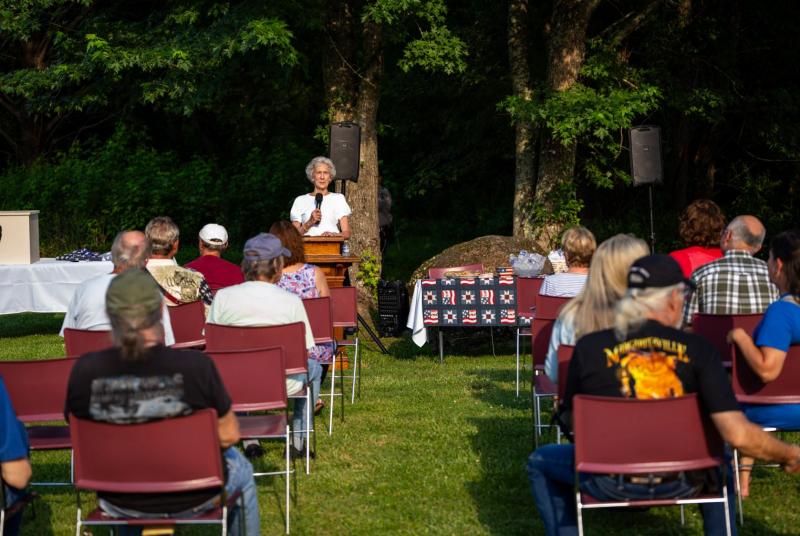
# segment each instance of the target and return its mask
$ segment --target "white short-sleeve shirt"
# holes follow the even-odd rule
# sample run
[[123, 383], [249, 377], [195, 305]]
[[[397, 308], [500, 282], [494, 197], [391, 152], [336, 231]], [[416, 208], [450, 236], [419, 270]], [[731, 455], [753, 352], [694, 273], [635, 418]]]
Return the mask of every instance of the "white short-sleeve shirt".
[[[330, 192], [324, 196], [320, 209], [322, 216], [319, 225], [313, 226], [305, 233], [310, 236], [319, 236], [326, 232], [336, 233], [340, 232], [338, 225], [340, 218], [351, 215], [351, 209], [347, 203], [344, 195], [337, 193]], [[299, 196], [295, 199], [290, 211], [290, 219], [294, 222], [304, 223], [310, 218], [311, 214], [316, 207], [314, 194], [304, 194]]]

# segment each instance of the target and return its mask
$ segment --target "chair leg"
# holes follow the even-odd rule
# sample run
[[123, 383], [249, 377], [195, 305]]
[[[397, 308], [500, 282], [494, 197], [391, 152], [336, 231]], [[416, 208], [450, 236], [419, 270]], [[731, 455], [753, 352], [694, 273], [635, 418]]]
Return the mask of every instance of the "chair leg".
[[738, 449], [734, 449], [734, 475], [739, 515], [739, 519], [740, 525], [744, 525], [743, 512], [743, 503], [740, 486], [739, 463]]
[[724, 505], [724, 509], [726, 528], [726, 535], [731, 536], [732, 530], [730, 519], [730, 512], [729, 507], [727, 486], [725, 485], [723, 488]]
[[357, 336], [355, 337], [354, 364], [352, 382], [351, 404], [354, 404], [355, 399], [356, 387], [356, 381], [359, 380], [359, 396], [360, 394], [360, 377], [358, 374], [359, 348], [359, 344]]
[[681, 525], [684, 526], [685, 526], [685, 505], [680, 505]]
[[306, 475], [310, 474], [310, 443], [311, 431], [313, 427], [312, 424], [314, 416], [313, 413], [312, 406], [316, 401], [312, 402], [311, 397], [312, 391], [310, 383], [306, 385], [306, 396], [307, 400], [306, 409], [306, 428], [305, 435], [306, 465]]
[[286, 508], [285, 531], [288, 535], [290, 531], [290, 493], [291, 489], [290, 484], [290, 440], [291, 434], [289, 425], [287, 423], [286, 431], [285, 468], [286, 466], [285, 480]]
[[498, 357], [496, 356], [495, 347], [493, 333], [493, 329], [490, 325], [489, 329], [490, 333], [490, 337], [493, 355], [493, 357]]
[[516, 363], [515, 367], [516, 371], [516, 396], [519, 397], [519, 386], [520, 370], [519, 366], [520, 352], [520, 330], [521, 329], [517, 328], [516, 333]]
[[330, 369], [331, 373], [331, 384], [330, 399], [329, 422], [329, 435], [332, 435], [333, 418], [334, 408], [334, 400], [336, 368], [336, 352], [334, 352]]
[[439, 346], [440, 364], [443, 364], [443, 333], [441, 329], [439, 329], [438, 332]]
[[582, 519], [582, 510], [580, 500], [580, 491], [576, 491], [576, 506], [577, 518], [578, 532], [578, 536], [583, 536], [584, 533]]

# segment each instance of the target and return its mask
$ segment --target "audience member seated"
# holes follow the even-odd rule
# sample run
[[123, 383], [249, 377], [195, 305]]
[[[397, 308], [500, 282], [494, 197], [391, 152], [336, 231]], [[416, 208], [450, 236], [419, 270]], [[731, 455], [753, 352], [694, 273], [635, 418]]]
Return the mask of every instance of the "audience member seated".
[[719, 241], [726, 224], [724, 214], [718, 205], [709, 199], [698, 199], [686, 207], [681, 214], [679, 226], [679, 234], [686, 248], [674, 251], [669, 254], [679, 263], [685, 276], [690, 278], [694, 270], [707, 263], [722, 257], [723, 253], [719, 246]]
[[222, 254], [228, 247], [228, 233], [223, 226], [213, 223], [209, 223], [200, 230], [198, 244], [200, 256], [196, 259], [186, 264], [186, 268], [195, 270], [203, 275], [211, 290], [212, 294], [216, 294], [219, 289], [244, 282], [240, 267], [221, 258]]
[[[111, 248], [112, 260], [114, 267], [111, 273], [97, 276], [82, 283], [75, 291], [72, 297], [59, 334], [63, 337], [65, 328], [99, 331], [107, 331], [112, 329], [105, 307], [105, 297], [109, 284], [116, 275], [128, 269], [143, 269], [150, 254], [150, 245], [142, 231], [121, 231], [115, 238]], [[175, 342], [169, 316], [164, 309], [163, 322], [166, 344], [171, 346]]]
[[691, 276], [696, 288], [685, 308], [683, 319], [684, 326], [690, 327], [694, 313], [721, 314], [755, 314], [762, 313], [768, 305], [777, 299], [778, 293], [776, 287], [770, 281], [766, 262], [753, 257], [761, 248], [766, 231], [762, 223], [755, 216], [743, 215], [735, 218], [729, 223], [722, 235], [721, 246], [724, 256], [700, 267]]
[[[163, 346], [163, 332], [160, 321], [162, 313], [162, 296], [157, 285], [149, 275], [139, 270], [127, 270], [112, 280], [106, 296], [106, 305], [116, 347], [82, 356], [74, 365], [68, 384], [65, 416], [71, 413], [80, 418], [124, 425], [185, 415], [199, 409], [214, 408], [219, 416], [219, 437], [226, 468], [226, 492], [231, 493], [242, 491], [244, 503], [245, 535], [259, 535], [258, 499], [251, 465], [234, 446], [240, 438], [238, 421], [231, 409], [231, 400], [212, 361], [205, 355], [196, 351], [171, 349]], [[218, 500], [217, 489], [203, 492], [146, 494], [98, 493], [98, 505], [112, 517], [142, 517], [154, 514], [175, 515], [191, 512], [198, 513], [216, 507]], [[239, 534], [239, 518], [242, 514], [238, 505], [229, 516], [230, 534]]]
[[594, 235], [584, 227], [577, 227], [566, 230], [562, 238], [562, 250], [564, 254], [568, 271], [546, 276], [540, 289], [540, 294], [558, 297], [574, 297], [582, 290], [586, 282], [589, 266], [596, 249], [596, 241]]
[[[208, 323], [232, 326], [266, 326], [304, 322], [306, 329], [306, 348], [310, 350], [316, 346], [305, 309], [300, 298], [278, 287], [276, 283], [280, 280], [285, 258], [291, 257], [291, 252], [283, 246], [278, 238], [271, 234], [262, 233], [245, 242], [242, 267], [245, 283], [221, 289], [216, 296], [208, 317]], [[306, 429], [306, 398], [295, 398], [292, 426], [294, 433], [291, 455], [295, 457], [303, 457], [305, 434], [298, 431]], [[301, 391], [307, 382], [319, 381], [321, 370], [318, 360], [308, 359], [308, 377], [302, 374], [289, 375], [286, 382], [287, 394], [292, 395]], [[246, 452], [251, 456], [256, 456], [261, 452], [257, 442], [248, 443]]]
[[[562, 422], [571, 423], [572, 396], [579, 394], [645, 399], [679, 396], [689, 393], [698, 393], [701, 404], [725, 441], [745, 453], [784, 464], [784, 469], [791, 474], [800, 471], [800, 447], [781, 442], [750, 422], [740, 410], [717, 351], [709, 342], [699, 336], [674, 329], [680, 323], [685, 294], [691, 285], [674, 259], [665, 255], [651, 255], [635, 261], [629, 270], [627, 294], [617, 304], [613, 328], [586, 335], [578, 341], [569, 366], [565, 397], [562, 406]], [[577, 534], [575, 504], [574, 445], [551, 444], [539, 448], [529, 456], [528, 470], [532, 493], [548, 535]], [[721, 481], [704, 473], [690, 473], [652, 475], [652, 483], [634, 483], [613, 475], [584, 475], [580, 485], [584, 491], [601, 500], [622, 500], [627, 497], [656, 499], [690, 496], [700, 492], [704, 482]], [[718, 503], [701, 505], [705, 534], [725, 534], [724, 506]], [[731, 528], [735, 531], [735, 498], [732, 478], [727, 478]]]
[[[778, 235], [771, 241], [768, 264], [770, 280], [779, 288], [780, 299], [768, 307], [761, 322], [754, 332], [754, 339], [742, 328], [733, 329], [729, 337], [739, 348], [743, 357], [763, 382], [774, 381], [780, 374], [790, 346], [800, 344], [800, 232], [788, 231]], [[800, 404], [742, 404], [743, 410], [748, 419], [764, 427], [774, 427], [781, 430], [800, 430]], [[749, 478], [753, 460], [743, 457], [740, 469], [741, 493], [744, 498], [749, 495]]]
[[[24, 488], [28, 484], [32, 472], [28, 457], [29, 453], [28, 438], [24, 426], [16, 417], [3, 381], [0, 376], [0, 467], [2, 478], [0, 485], [4, 485], [5, 508], [10, 508], [25, 496]], [[14, 515], [6, 519], [4, 530], [4, 534], [8, 536], [16, 536], [19, 532], [22, 519], [22, 509]]]
[[[298, 230], [289, 222], [284, 220], [274, 223], [268, 231], [277, 237], [286, 248], [290, 251], [291, 255], [285, 263], [280, 280], [277, 282], [277, 286], [294, 294], [303, 299], [329, 296], [330, 292], [325, 275], [319, 267], [306, 263], [303, 242]], [[327, 375], [328, 364], [332, 362], [335, 347], [335, 343], [322, 343], [309, 350], [309, 358], [318, 361], [322, 369], [319, 379], [312, 383], [312, 399], [316, 401], [315, 413], [324, 408], [324, 403], [319, 396], [321, 385]]]
[[627, 290], [627, 273], [632, 263], [637, 259], [649, 253], [649, 248], [644, 241], [627, 234], [618, 234], [601, 243], [592, 259], [586, 285], [578, 296], [566, 304], [562, 309], [554, 325], [545, 362], [545, 372], [555, 384], [558, 380], [558, 366], [557, 353], [559, 345], [575, 345], [575, 341], [585, 334], [611, 327], [613, 323], [614, 307]]
[[161, 216], [152, 219], [145, 228], [145, 234], [151, 244], [152, 251], [145, 268], [150, 272], [167, 300], [168, 305], [172, 306], [202, 300], [206, 307], [206, 315], [213, 299], [211, 291], [202, 273], [179, 266], [174, 258], [179, 248], [179, 228], [169, 217]]

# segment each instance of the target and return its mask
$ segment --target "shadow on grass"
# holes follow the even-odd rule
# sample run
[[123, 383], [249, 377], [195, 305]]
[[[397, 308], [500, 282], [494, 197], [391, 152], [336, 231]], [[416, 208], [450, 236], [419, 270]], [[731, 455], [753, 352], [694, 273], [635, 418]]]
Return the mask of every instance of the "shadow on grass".
[[[50, 488], [38, 487], [34, 490], [40, 497], [27, 506], [23, 513], [23, 519], [20, 532], [22, 534], [35, 534], [45, 536], [50, 536], [55, 534], [53, 526], [53, 514], [51, 505], [48, 501], [44, 500], [46, 495], [50, 495], [57, 488]], [[74, 506], [74, 490], [70, 487], [65, 487], [60, 493], [69, 493], [71, 499]]]
[[[444, 358], [447, 359], [448, 355], [471, 356], [478, 356], [493, 355], [492, 338], [488, 328], [443, 328], [444, 340]], [[405, 331], [400, 339], [389, 339], [388, 346], [389, 353], [396, 359], [411, 360], [421, 357], [439, 359], [439, 353], [438, 338], [439, 328], [428, 328], [428, 342], [423, 347], [419, 347], [412, 341], [410, 331]], [[494, 327], [491, 333], [494, 337], [494, 352], [497, 356], [515, 354], [514, 329]], [[388, 340], [384, 339], [385, 345]]]
[[21, 313], [17, 314], [0, 315], [0, 337], [20, 337], [33, 335], [52, 334], [57, 334], [60, 330], [64, 316], [62, 313]]

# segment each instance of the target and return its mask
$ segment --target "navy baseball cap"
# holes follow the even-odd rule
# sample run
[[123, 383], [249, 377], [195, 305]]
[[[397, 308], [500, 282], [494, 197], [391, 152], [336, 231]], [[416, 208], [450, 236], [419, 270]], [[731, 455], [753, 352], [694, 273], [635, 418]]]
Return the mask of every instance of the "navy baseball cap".
[[268, 233], [261, 233], [247, 240], [244, 247], [244, 258], [249, 261], [270, 260], [280, 256], [291, 257], [291, 252], [283, 246], [280, 240], [275, 235]]
[[693, 290], [697, 287], [691, 279], [686, 279], [677, 261], [668, 255], [658, 254], [653, 254], [638, 259], [634, 262], [629, 270], [627, 280], [629, 290], [630, 289], [663, 288], [683, 283]]

